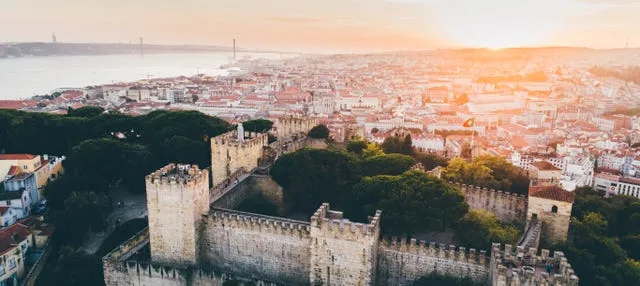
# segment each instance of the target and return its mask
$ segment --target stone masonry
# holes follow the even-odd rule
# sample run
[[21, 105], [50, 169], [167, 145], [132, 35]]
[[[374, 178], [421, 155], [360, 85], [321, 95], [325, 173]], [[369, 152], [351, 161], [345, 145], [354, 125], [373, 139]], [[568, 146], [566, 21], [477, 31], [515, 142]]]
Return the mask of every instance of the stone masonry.
[[[503, 286], [530, 285], [576, 286], [578, 280], [563, 254], [558, 252], [552, 256], [544, 249], [539, 256], [536, 248], [541, 224], [544, 235], [551, 235], [554, 241], [566, 239], [565, 235], [572, 202], [560, 193], [549, 190], [525, 197], [470, 186], [458, 185], [464, 192], [471, 208], [484, 209], [494, 213], [501, 220], [525, 220], [537, 222], [529, 225], [521, 247], [493, 245], [491, 260], [487, 264], [486, 251], [408, 240], [380, 240], [382, 212], [378, 211], [364, 223], [351, 222], [339, 211], [331, 210], [329, 204], [322, 204], [308, 222], [248, 213], [222, 208], [211, 199], [207, 171], [191, 165], [170, 164], [146, 177], [149, 228], [139, 233], [103, 258], [105, 285], [159, 285], [163, 286], [186, 285], [222, 285], [229, 279], [261, 285], [410, 285], [420, 277], [434, 273], [470, 278], [474, 281]], [[212, 174], [214, 187], [223, 185], [239, 173], [245, 173], [256, 169], [267, 140], [266, 134], [245, 134], [243, 141], [236, 133], [230, 132], [212, 139]], [[229, 196], [239, 199], [228, 200], [230, 205], [256, 191], [245, 186], [243, 193], [234, 197], [233, 188], [221, 196], [212, 196], [216, 200]], [[273, 200], [280, 199], [277, 186], [267, 185]], [[283, 126], [297, 126], [295, 122], [285, 118]], [[289, 133], [299, 127], [286, 127], [280, 131]], [[150, 251], [150, 260], [144, 255]]]
[[199, 234], [197, 228], [202, 216], [209, 211], [209, 203], [208, 172], [204, 170], [199, 170], [197, 166], [171, 164], [146, 177], [147, 203], [152, 259], [157, 262], [180, 265], [195, 265], [197, 261], [196, 247], [199, 243]]
[[224, 182], [226, 179], [239, 172], [248, 172], [258, 167], [258, 162], [263, 154], [263, 147], [268, 146], [268, 137], [267, 133], [244, 132], [245, 140], [238, 140], [237, 129], [218, 136], [211, 139], [211, 148], [212, 164], [211, 168], [213, 185], [216, 186]]
[[311, 218], [311, 238], [310, 249], [311, 267], [309, 275], [311, 285], [373, 285], [375, 281], [377, 258], [377, 247], [380, 230], [380, 222], [381, 212], [377, 211], [374, 217], [370, 217], [367, 224], [351, 222], [343, 217], [342, 212], [329, 210], [329, 204], [325, 203], [317, 210]]

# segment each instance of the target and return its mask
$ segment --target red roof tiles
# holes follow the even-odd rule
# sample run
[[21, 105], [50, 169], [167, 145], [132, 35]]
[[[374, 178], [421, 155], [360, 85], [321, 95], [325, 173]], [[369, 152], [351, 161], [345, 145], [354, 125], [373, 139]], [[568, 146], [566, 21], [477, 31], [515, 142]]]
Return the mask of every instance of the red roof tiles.
[[0, 231], [0, 255], [4, 254], [13, 249], [17, 246], [17, 244], [25, 240], [31, 233], [31, 232], [27, 226], [17, 223], [10, 226]]
[[28, 154], [0, 154], [0, 160], [28, 160], [32, 159], [36, 157], [36, 155]]
[[575, 199], [575, 193], [567, 191], [557, 186], [532, 186], [529, 190], [529, 195], [533, 197], [543, 198], [571, 203], [573, 203]]
[[554, 171], [561, 170], [561, 169], [546, 161], [535, 161], [537, 162], [532, 162], [531, 165], [535, 167], [539, 170]]

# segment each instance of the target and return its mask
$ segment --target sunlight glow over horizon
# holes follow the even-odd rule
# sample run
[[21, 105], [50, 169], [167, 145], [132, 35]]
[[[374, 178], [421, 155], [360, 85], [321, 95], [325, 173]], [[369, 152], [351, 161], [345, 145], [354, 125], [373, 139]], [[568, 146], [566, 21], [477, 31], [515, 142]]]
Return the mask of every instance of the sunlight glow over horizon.
[[170, 44], [202, 44], [229, 45], [232, 38], [237, 38], [240, 46], [266, 49], [273, 48], [289, 50], [340, 50], [351, 51], [374, 50], [407, 50], [456, 47], [485, 48], [501, 48], [527, 46], [578, 46], [600, 48], [624, 47], [627, 37], [631, 47], [640, 47], [640, 0], [372, 0], [334, 0], [312, 1], [286, 0], [190, 0], [185, 2], [154, 0], [116, 0], [101, 2], [74, 0], [21, 0], [4, 3], [4, 9], [0, 10], [0, 42], [48, 41], [54, 31], [59, 41], [76, 42], [135, 42], [141, 35], [147, 43]]

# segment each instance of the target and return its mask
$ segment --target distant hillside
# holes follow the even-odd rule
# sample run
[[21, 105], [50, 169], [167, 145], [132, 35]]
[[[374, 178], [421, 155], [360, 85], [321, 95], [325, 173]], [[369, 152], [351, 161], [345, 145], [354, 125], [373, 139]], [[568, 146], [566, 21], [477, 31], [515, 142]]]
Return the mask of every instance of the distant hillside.
[[[104, 44], [82, 43], [0, 43], [0, 58], [34, 56], [50, 56], [73, 55], [96, 55], [119, 54], [140, 54], [140, 44]], [[193, 53], [216, 52], [232, 52], [232, 47], [212, 46], [184, 45], [164, 45], [144, 44], [144, 54], [165, 53]], [[246, 49], [239, 49], [239, 51], [250, 52], [267, 52], [265, 51], [254, 51]]]

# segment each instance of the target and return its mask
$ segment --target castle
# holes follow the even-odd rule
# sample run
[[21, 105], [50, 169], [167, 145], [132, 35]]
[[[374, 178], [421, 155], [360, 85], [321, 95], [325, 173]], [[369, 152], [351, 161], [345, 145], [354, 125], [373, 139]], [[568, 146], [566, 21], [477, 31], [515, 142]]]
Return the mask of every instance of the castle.
[[[212, 138], [212, 173], [191, 165], [171, 164], [147, 176], [146, 180], [149, 226], [102, 258], [106, 285], [220, 285], [232, 279], [243, 285], [410, 285], [420, 277], [434, 273], [470, 278], [477, 282], [495, 285], [578, 285], [578, 279], [562, 252], [536, 251], [541, 237], [556, 241], [566, 238], [565, 219], [568, 226], [571, 204], [561, 189], [544, 188], [526, 197], [469, 186], [457, 185], [463, 190], [472, 209], [484, 209], [494, 213], [502, 220], [527, 220], [526, 232], [516, 246], [493, 244], [490, 256], [483, 250], [394, 238], [382, 240], [380, 220], [384, 213], [377, 211], [364, 223], [353, 222], [325, 203], [306, 221], [260, 215], [233, 210], [248, 192], [252, 191], [256, 185], [269, 185], [268, 192], [278, 193], [277, 183], [263, 183], [269, 177], [251, 174], [260, 168], [261, 156], [290, 152], [305, 146], [303, 135], [313, 124], [295, 124], [301, 128], [278, 130], [279, 140], [269, 145], [264, 134], [247, 134], [240, 129]], [[210, 174], [214, 187], [209, 188]]]

